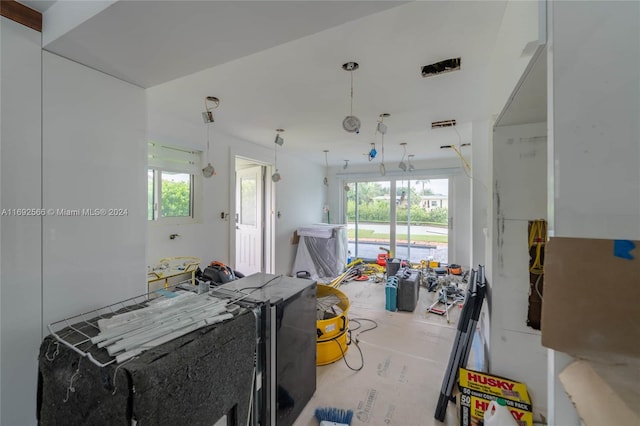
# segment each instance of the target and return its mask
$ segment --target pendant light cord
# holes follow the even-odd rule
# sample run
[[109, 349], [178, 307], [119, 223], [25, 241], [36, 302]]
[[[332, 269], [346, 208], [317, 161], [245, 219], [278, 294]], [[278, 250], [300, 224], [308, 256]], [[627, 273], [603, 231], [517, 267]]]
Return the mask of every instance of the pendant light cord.
[[210, 163], [210, 124], [207, 124], [207, 162]]
[[354, 93], [353, 84], [353, 71], [350, 71], [351, 81], [350, 103], [350, 116], [353, 116], [353, 97]]

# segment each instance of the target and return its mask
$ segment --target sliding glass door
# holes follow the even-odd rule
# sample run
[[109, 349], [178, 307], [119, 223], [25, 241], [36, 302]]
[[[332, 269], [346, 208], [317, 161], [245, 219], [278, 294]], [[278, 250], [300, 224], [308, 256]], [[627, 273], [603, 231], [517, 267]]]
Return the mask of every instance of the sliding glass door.
[[449, 211], [448, 194], [448, 179], [404, 179], [399, 177], [391, 180], [365, 182], [357, 181], [347, 182], [346, 205], [349, 245], [352, 256], [370, 260], [376, 259], [378, 255], [388, 249], [395, 256], [415, 262], [431, 259], [444, 263], [448, 262]]
[[390, 250], [390, 235], [391, 225], [389, 220], [391, 211], [390, 181], [379, 181], [377, 182], [351, 182], [344, 187], [349, 189], [347, 193], [347, 216], [349, 243], [349, 249], [353, 257], [358, 257], [368, 259], [376, 259], [379, 252], [383, 252], [380, 247]]

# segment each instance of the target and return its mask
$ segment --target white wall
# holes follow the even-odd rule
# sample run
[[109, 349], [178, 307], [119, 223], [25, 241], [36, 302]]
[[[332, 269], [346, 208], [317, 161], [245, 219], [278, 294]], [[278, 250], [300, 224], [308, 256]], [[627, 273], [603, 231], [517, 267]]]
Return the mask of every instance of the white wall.
[[541, 346], [539, 332], [526, 326], [528, 306], [529, 275], [528, 221], [546, 217], [546, 199], [547, 195], [546, 176], [547, 153], [546, 148], [546, 123], [537, 123], [498, 127], [494, 128], [493, 143], [493, 186], [494, 190], [493, 213], [493, 252], [491, 289], [492, 295], [490, 371], [495, 374], [526, 383], [532, 400], [535, 419], [547, 416], [547, 386], [545, 373], [547, 366], [546, 349]]
[[450, 209], [452, 216], [452, 228], [450, 231], [449, 241], [452, 246], [450, 262], [459, 264], [466, 268], [472, 266], [471, 259], [471, 240], [472, 236], [471, 225], [472, 214], [471, 213], [471, 179], [463, 172], [451, 177]]
[[[573, 237], [640, 239], [640, 120], [640, 61], [640, 4], [636, 2], [550, 2], [549, 11], [548, 78], [550, 107], [549, 124], [549, 177], [551, 184], [549, 190], [549, 223], [556, 236]], [[554, 406], [549, 415], [550, 421], [560, 425], [578, 424], [577, 415], [557, 379], [557, 375], [571, 359], [564, 354], [550, 351], [549, 386]]]
[[[42, 221], [40, 216], [15, 216], [2, 214], [0, 221], [0, 360], [0, 425], [23, 425], [36, 424], [37, 355], [41, 337], [41, 286], [42, 260], [40, 246]], [[0, 21], [1, 82], [0, 191], [0, 209], [39, 209], [41, 205], [41, 89], [41, 38], [40, 33], [2, 17]]]
[[[219, 217], [221, 212], [230, 213], [235, 199], [233, 187], [235, 156], [240, 156], [271, 165], [274, 160], [273, 150], [221, 132], [213, 123], [211, 128], [210, 159], [218, 175], [203, 180], [201, 221], [195, 224], [171, 225], [149, 224], [147, 240], [147, 265], [154, 265], [160, 258], [175, 256], [200, 256], [204, 265], [213, 260], [229, 263], [232, 257], [230, 251], [234, 245], [230, 240], [235, 224], [231, 216], [224, 220]], [[287, 153], [286, 134], [284, 146], [278, 148], [278, 168], [283, 180], [272, 186], [275, 198], [275, 205], [272, 213], [275, 223], [274, 243], [275, 247], [274, 273], [290, 274], [297, 246], [292, 245], [290, 240], [294, 232], [299, 226], [322, 222], [325, 197], [323, 187], [324, 167], [293, 156]], [[194, 126], [175, 118], [161, 115], [162, 106], [155, 103], [156, 96], [163, 91], [162, 85], [147, 90], [149, 134], [152, 139], [161, 143], [203, 150], [206, 146], [206, 125]], [[173, 240], [168, 239], [173, 232], [182, 236]]]
[[489, 80], [490, 114], [495, 115], [500, 113], [504, 107], [516, 84], [520, 78], [537, 46], [540, 35], [539, 18], [540, 7], [544, 4], [546, 0], [507, 0], [505, 7], [502, 22], [493, 50], [490, 63]]
[[[491, 130], [496, 118], [507, 102], [535, 50], [539, 37], [539, 13], [540, 1], [522, 1], [510, 0], [505, 3], [502, 21], [494, 46], [487, 71], [487, 109], [485, 117], [476, 117], [472, 130], [472, 236], [472, 264], [476, 267], [484, 264], [488, 286], [487, 302], [491, 300], [492, 295], [491, 290], [493, 275], [492, 266], [493, 260], [492, 235], [494, 226], [492, 222], [493, 198], [492, 178], [493, 174], [493, 135]], [[490, 326], [492, 311], [486, 301], [480, 319], [480, 336], [485, 344], [485, 352], [490, 354], [491, 330]]]
[[569, 2], [553, 3], [553, 78], [554, 108], [553, 124], [554, 132], [554, 199], [555, 213], [554, 224], [556, 236], [639, 239], [640, 235], [640, 109], [639, 102], [640, 80], [640, 49], [639, 2]]
[[[472, 180], [471, 184], [472, 208], [472, 264], [475, 269], [479, 265], [487, 265], [487, 244], [489, 240], [491, 197], [492, 192], [491, 185], [491, 171], [492, 163], [490, 139], [489, 120], [482, 120], [474, 123], [472, 131], [472, 151], [471, 172]], [[490, 282], [490, 268], [487, 268], [487, 277]]]
[[145, 247], [146, 235], [146, 183], [145, 99], [142, 89], [47, 52], [43, 52], [43, 198], [45, 208], [62, 209], [127, 209], [124, 216], [79, 217], [47, 216], [43, 223], [43, 322], [47, 323], [144, 293], [146, 289]]

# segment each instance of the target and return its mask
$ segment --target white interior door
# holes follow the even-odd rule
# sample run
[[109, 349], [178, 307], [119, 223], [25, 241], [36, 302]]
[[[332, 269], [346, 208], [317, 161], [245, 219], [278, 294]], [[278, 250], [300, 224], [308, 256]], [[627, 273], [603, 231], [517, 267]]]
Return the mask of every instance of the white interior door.
[[263, 271], [263, 231], [264, 227], [263, 206], [263, 190], [264, 186], [263, 171], [264, 167], [259, 165], [251, 165], [236, 171], [236, 215], [235, 220], [236, 224], [235, 241], [236, 250], [235, 257], [235, 269], [245, 275]]

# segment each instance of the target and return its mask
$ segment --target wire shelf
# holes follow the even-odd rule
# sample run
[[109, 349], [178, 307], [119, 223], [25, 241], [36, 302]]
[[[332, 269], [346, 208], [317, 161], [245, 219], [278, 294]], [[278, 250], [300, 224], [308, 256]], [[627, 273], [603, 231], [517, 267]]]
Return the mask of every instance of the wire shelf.
[[[48, 328], [51, 335], [56, 341], [90, 361], [99, 367], [105, 367], [120, 361], [121, 353], [111, 355], [103, 342], [97, 343], [100, 339], [92, 339], [100, 334], [101, 330], [97, 321], [109, 319], [118, 314], [123, 314], [143, 309], [170, 297], [177, 297], [173, 290], [182, 290], [193, 293], [200, 293], [199, 289], [189, 279], [166, 289], [161, 289], [134, 297], [93, 310], [48, 324]], [[279, 279], [283, 276], [278, 275], [259, 286], [240, 290], [223, 289], [215, 287], [206, 293], [213, 300], [205, 303], [208, 308], [199, 302], [195, 302], [193, 310], [187, 308], [185, 316], [189, 317], [198, 308], [209, 309], [205, 314], [201, 311], [190, 317], [191, 322], [176, 326], [166, 331], [167, 338], [164, 342], [177, 337], [176, 333], [187, 333], [202, 327], [229, 319], [235, 315], [242, 305], [237, 303], [249, 298], [254, 292]], [[144, 347], [132, 351], [125, 358], [130, 359], [153, 346], [144, 345]], [[175, 317], [164, 319], [165, 324], [174, 321]], [[102, 334], [102, 340], [113, 340], [110, 335], [108, 339]], [[161, 335], [157, 334], [153, 338], [161, 339]], [[116, 351], [111, 346], [112, 352]]]
[[191, 280], [187, 280], [167, 289], [163, 289], [143, 294], [93, 310], [50, 323], [47, 327], [52, 337], [59, 343], [72, 350], [99, 367], [105, 367], [116, 362], [116, 357], [110, 355], [105, 348], [101, 348], [96, 344], [92, 343], [91, 339], [99, 334], [98, 320], [108, 319], [116, 315], [134, 311], [150, 306], [150, 302], [156, 302], [164, 298], [173, 291], [185, 288], [195, 290], [189, 287]]

